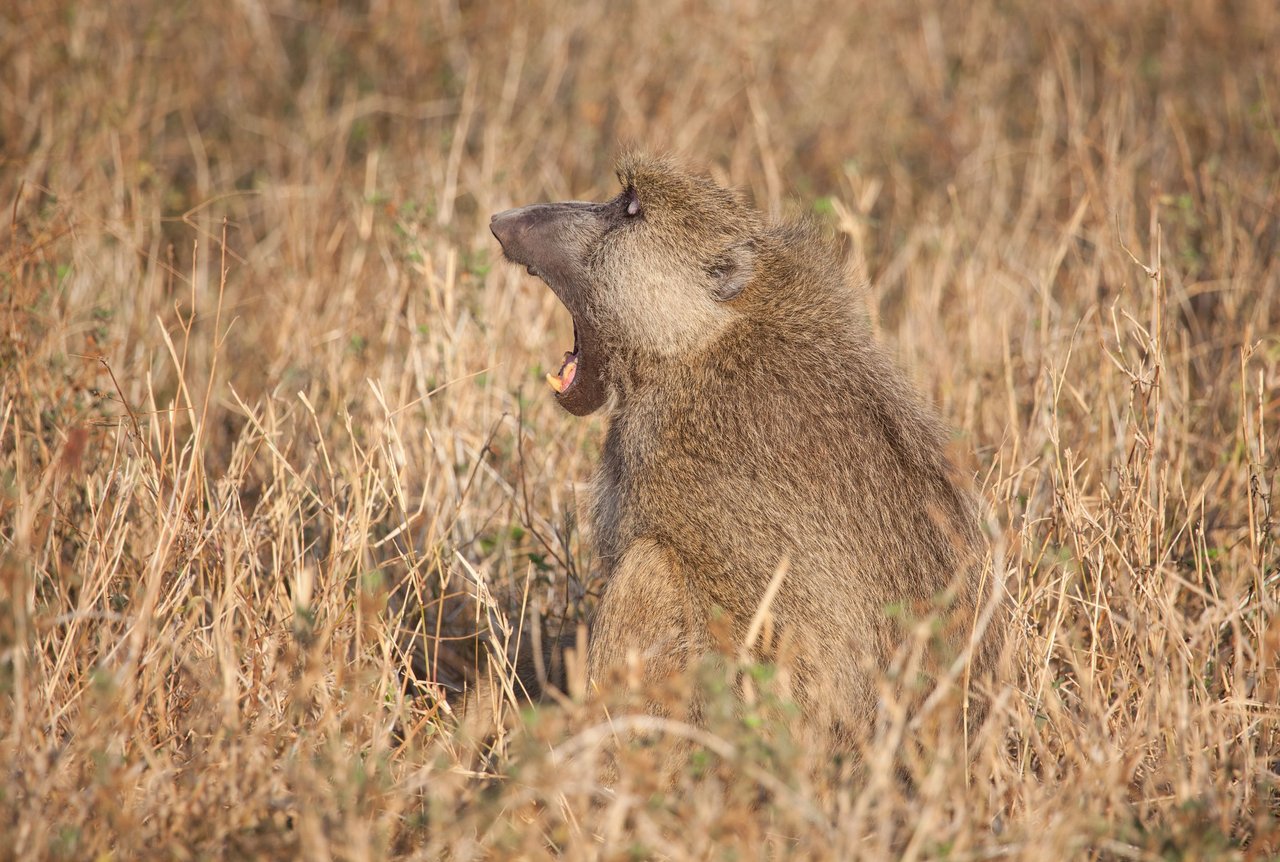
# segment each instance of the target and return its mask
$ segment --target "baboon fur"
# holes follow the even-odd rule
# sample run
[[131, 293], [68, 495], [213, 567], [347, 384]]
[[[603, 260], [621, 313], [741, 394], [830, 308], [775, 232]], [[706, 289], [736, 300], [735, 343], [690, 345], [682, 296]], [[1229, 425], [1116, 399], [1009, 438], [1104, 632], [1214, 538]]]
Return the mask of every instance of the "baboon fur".
[[[734, 193], [663, 158], [632, 155], [618, 164], [623, 193], [609, 202], [538, 205], [495, 215], [492, 227], [507, 257], [545, 280], [574, 316], [579, 379], [557, 398], [574, 414], [607, 409], [608, 428], [591, 511], [592, 534], [606, 581], [589, 634], [587, 674], [595, 685], [639, 657], [650, 677], [680, 672], [704, 654], [741, 644], [779, 566], [787, 567], [770, 606], [772, 637], [753, 644], [753, 659], [780, 662], [805, 727], [833, 750], [852, 747], [874, 722], [883, 677], [923, 620], [934, 619], [933, 646], [914, 672], [935, 679], [968, 650], [973, 680], [987, 678], [1000, 644], [999, 625], [980, 626], [989, 598], [987, 548], [968, 484], [946, 457], [948, 432], [877, 343], [834, 244], [807, 222], [769, 222]], [[696, 697], [688, 717], [699, 718]]]

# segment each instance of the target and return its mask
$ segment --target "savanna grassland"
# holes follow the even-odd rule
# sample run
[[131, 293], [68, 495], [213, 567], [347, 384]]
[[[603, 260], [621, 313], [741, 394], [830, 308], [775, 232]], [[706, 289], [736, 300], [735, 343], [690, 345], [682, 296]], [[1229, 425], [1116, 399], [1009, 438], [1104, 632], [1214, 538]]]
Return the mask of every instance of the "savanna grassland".
[[[9, 0], [0, 12], [0, 857], [28, 859], [256, 858], [883, 859], [1266, 859], [1280, 854], [1280, 585], [1273, 503], [1280, 410], [1280, 11], [1274, 0], [1040, 3], [1024, 0], [870, 2], [846, 7], [790, 2], [531, 3], [243, 0], [234, 4]], [[648, 726], [624, 710], [572, 703], [519, 717], [495, 740], [458, 734], [453, 699], [483, 652], [585, 619], [601, 587], [579, 507], [604, 427], [559, 411], [541, 378], [573, 340], [570, 318], [542, 283], [503, 263], [486, 225], [491, 212], [538, 200], [613, 196], [612, 160], [632, 145], [680, 153], [775, 215], [815, 217], [843, 244], [877, 330], [954, 429], [954, 455], [982, 492], [994, 554], [990, 575], [1008, 595], [1006, 673], [967, 755], [889, 709], [858, 778], [820, 787], [758, 701], [712, 712], [705, 727]], [[671, 787], [657, 779], [644, 747], [619, 755], [617, 782], [604, 786], [598, 749], [620, 726], [692, 742], [689, 769]]]

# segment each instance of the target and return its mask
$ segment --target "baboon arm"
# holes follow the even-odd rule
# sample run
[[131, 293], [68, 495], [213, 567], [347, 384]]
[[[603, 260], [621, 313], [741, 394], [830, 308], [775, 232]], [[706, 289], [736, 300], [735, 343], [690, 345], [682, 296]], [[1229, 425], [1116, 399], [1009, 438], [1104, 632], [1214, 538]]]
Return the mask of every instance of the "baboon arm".
[[675, 556], [654, 540], [644, 539], [631, 543], [609, 579], [594, 617], [588, 649], [588, 674], [591, 687], [601, 686], [621, 673], [632, 687], [648, 680], [657, 680], [682, 671], [693, 648], [691, 641], [696, 631], [690, 624], [689, 597]]

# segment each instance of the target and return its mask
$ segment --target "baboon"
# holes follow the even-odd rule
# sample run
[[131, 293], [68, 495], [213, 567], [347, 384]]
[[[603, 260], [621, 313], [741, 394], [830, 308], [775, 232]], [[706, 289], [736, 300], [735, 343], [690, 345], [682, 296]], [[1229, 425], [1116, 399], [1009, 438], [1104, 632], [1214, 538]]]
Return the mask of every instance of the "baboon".
[[945, 428], [876, 342], [834, 243], [806, 222], [770, 223], [738, 195], [662, 157], [630, 155], [619, 162], [620, 194], [608, 201], [528, 205], [492, 216], [491, 227], [507, 259], [545, 282], [573, 316], [575, 344], [549, 382], [561, 407], [578, 416], [606, 409], [609, 423], [590, 514], [595, 546], [604, 569], [605, 588], [593, 615], [587, 649], [587, 676], [596, 684], [637, 655], [653, 677], [681, 671], [703, 654], [726, 648], [710, 632], [741, 646], [776, 574], [781, 578], [769, 606], [773, 638], [748, 644], [755, 659], [782, 662], [805, 726], [833, 748], [849, 745], [872, 724], [879, 696], [876, 669], [887, 669], [909, 639], [915, 621], [933, 617], [935, 648], [914, 673], [935, 677], [971, 649], [971, 673], [990, 671], [999, 643], [998, 627], [979, 624], [992, 589], [982, 582], [987, 547], [969, 486], [947, 460]]

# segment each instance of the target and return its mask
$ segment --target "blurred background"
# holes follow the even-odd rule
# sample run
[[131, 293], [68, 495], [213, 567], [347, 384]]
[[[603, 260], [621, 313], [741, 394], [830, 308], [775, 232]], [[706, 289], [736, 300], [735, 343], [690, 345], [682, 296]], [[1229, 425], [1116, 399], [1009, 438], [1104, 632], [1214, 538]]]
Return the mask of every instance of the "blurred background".
[[[955, 455], [981, 487], [1013, 607], [1010, 684], [977, 762], [986, 796], [971, 798], [969, 772], [952, 764], [922, 800], [882, 793], [847, 819], [843, 854], [900, 851], [920, 836], [969, 850], [1012, 841], [1028, 859], [1087, 851], [1150, 858], [1165, 846], [1276, 847], [1277, 674], [1276, 555], [1271, 511], [1280, 355], [1280, 9], [1273, 0], [874, 2], [397, 2], [9, 0], [0, 11], [0, 539], [0, 750], [14, 789], [0, 795], [20, 855], [222, 846], [233, 835], [244, 854], [312, 848], [351, 858], [492, 851], [496, 822], [521, 854], [596, 847], [575, 818], [591, 805], [544, 774], [546, 793], [477, 802], [456, 749], [439, 747], [451, 724], [438, 696], [466, 683], [486, 630], [523, 619], [555, 628], [585, 617], [599, 588], [576, 500], [596, 458], [604, 423], [559, 412], [541, 379], [572, 338], [569, 318], [541, 283], [504, 264], [486, 226], [491, 212], [540, 200], [612, 196], [614, 158], [630, 147], [669, 151], [741, 190], [772, 216], [815, 218], [842, 243], [878, 330], [955, 430]], [[765, 838], [754, 828], [687, 830], [753, 809], [732, 795], [694, 810], [673, 803], [627, 814], [614, 837], [669, 835], [668, 858]], [[457, 811], [457, 831], [428, 829], [426, 811]]]

